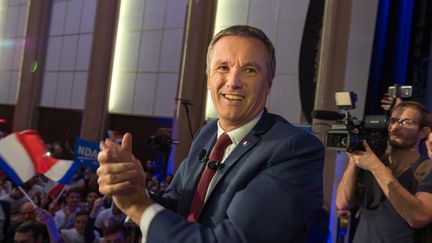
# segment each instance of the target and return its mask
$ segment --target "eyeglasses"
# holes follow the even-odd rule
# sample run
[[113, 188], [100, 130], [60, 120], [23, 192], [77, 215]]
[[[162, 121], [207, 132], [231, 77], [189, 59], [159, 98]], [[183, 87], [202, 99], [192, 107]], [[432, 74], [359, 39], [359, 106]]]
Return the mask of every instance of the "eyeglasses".
[[390, 125], [392, 125], [396, 123], [398, 123], [398, 125], [402, 127], [407, 126], [409, 126], [413, 124], [419, 124], [419, 122], [411, 120], [412, 119], [402, 118], [393, 118], [393, 116], [390, 120]]

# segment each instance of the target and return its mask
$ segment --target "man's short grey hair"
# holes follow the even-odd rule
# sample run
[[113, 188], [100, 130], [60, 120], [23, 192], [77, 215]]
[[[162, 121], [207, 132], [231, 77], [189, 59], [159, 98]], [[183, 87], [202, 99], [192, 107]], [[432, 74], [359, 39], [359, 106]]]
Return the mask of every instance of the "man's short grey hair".
[[225, 36], [229, 36], [248, 37], [255, 38], [263, 42], [267, 49], [268, 58], [267, 62], [268, 70], [267, 74], [269, 78], [274, 78], [276, 69], [276, 62], [275, 51], [274, 47], [272, 43], [263, 31], [255, 27], [247, 25], [234, 25], [223, 30], [214, 36], [212, 40], [209, 45], [207, 55], [206, 66], [207, 64], [206, 71], [207, 75], [211, 74], [210, 73], [210, 67], [211, 61], [213, 54], [213, 50], [214, 46], [218, 40]]

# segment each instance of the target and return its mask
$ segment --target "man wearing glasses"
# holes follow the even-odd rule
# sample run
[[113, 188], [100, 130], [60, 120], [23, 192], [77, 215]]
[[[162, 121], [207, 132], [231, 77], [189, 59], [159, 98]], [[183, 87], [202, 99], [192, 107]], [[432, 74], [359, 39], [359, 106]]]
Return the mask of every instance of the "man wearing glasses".
[[[421, 242], [427, 226], [432, 223], [432, 175], [430, 171], [418, 181], [415, 174], [417, 168], [420, 164], [428, 162], [419, 152], [419, 142], [427, 137], [431, 129], [431, 115], [421, 104], [414, 102], [402, 102], [393, 109], [388, 127], [389, 136], [388, 141], [391, 147], [390, 153], [384, 158], [380, 158], [375, 155], [366, 141], [362, 141], [366, 151], [358, 151], [348, 154], [349, 162], [337, 189], [336, 204], [338, 209], [348, 209], [356, 203], [360, 207], [360, 219], [354, 237], [354, 242]], [[362, 168], [365, 180], [359, 184], [358, 175]]]

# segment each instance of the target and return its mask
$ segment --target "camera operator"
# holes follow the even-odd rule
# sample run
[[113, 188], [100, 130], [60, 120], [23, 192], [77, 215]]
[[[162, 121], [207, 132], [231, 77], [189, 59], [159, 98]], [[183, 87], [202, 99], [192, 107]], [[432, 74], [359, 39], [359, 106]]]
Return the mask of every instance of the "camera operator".
[[[389, 136], [388, 141], [391, 147], [391, 151], [386, 158], [380, 159], [372, 151], [367, 142], [362, 141], [366, 151], [356, 151], [348, 154], [349, 162], [337, 189], [336, 204], [338, 209], [345, 210], [356, 204], [361, 208], [360, 221], [354, 236], [354, 242], [421, 242], [432, 222], [432, 173], [428, 173], [420, 179], [416, 177], [418, 165], [429, 162], [419, 153], [419, 142], [427, 137], [431, 129], [431, 115], [420, 103], [406, 101], [397, 104], [391, 112], [391, 118], [388, 127]], [[364, 170], [365, 178], [369, 177], [369, 182], [365, 179], [363, 184], [358, 184], [358, 179], [361, 169]]]

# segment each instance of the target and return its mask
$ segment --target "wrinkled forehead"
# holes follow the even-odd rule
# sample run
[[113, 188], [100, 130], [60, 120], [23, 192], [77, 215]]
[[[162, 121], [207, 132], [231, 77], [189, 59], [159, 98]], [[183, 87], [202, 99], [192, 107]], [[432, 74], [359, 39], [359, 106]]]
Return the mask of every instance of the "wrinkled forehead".
[[236, 52], [240, 50], [250, 55], [255, 54], [255, 55], [264, 56], [269, 60], [269, 54], [266, 47], [264, 42], [261, 40], [253, 37], [249, 37], [229, 35], [222, 37], [214, 44], [213, 49], [214, 51], [213, 56], [218, 53], [225, 51], [232, 52]]
[[396, 107], [392, 112], [391, 118], [401, 118], [414, 120], [418, 120], [420, 117], [420, 111], [417, 110], [417, 109], [410, 107]]
[[269, 68], [269, 55], [266, 48], [264, 43], [260, 40], [252, 37], [228, 36], [224, 36], [216, 42], [214, 46], [214, 50], [210, 62], [210, 67], [220, 66], [220, 64], [246, 66], [256, 66], [260, 68], [263, 72], [267, 72]]

